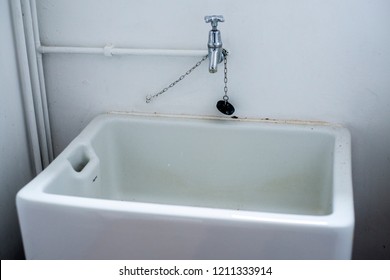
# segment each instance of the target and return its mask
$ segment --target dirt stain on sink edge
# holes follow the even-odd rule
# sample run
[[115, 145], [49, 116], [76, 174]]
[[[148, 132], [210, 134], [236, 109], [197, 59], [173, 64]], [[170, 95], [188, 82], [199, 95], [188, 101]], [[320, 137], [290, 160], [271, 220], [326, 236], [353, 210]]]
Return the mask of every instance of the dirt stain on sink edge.
[[130, 112], [124, 111], [111, 111], [106, 113], [107, 114], [125, 115], [134, 116], [158, 117], [171, 118], [182, 118], [193, 119], [216, 120], [234, 121], [255, 122], [269, 123], [284, 124], [301, 125], [310, 126], [333, 126], [342, 127], [341, 124], [317, 120], [308, 120], [286, 119], [278, 119], [265, 117], [265, 118], [246, 117], [242, 117], [236, 116], [231, 117], [208, 115], [198, 115], [176, 114], [160, 113], [156, 112], [152, 113], [131, 111]]

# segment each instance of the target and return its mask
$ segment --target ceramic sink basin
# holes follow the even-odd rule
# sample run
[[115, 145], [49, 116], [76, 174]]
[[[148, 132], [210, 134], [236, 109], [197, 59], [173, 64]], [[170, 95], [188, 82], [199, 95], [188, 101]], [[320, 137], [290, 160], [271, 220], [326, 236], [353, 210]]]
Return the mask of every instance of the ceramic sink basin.
[[347, 259], [351, 257], [354, 222], [351, 171], [350, 136], [344, 127], [327, 123], [291, 122], [182, 116], [169, 116], [137, 114], [105, 114], [94, 119], [70, 145], [55, 159], [53, 163], [17, 194], [17, 204], [26, 256], [30, 259]]

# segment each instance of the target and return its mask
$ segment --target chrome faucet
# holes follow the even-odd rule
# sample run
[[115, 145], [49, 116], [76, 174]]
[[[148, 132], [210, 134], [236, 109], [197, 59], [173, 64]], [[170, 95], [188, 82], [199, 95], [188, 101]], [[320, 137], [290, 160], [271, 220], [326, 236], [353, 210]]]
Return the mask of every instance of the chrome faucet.
[[222, 47], [221, 32], [217, 29], [218, 23], [219, 22], [224, 22], [224, 19], [222, 15], [213, 15], [209, 16], [205, 16], [205, 19], [204, 17], [206, 23], [211, 23], [212, 28], [209, 33], [208, 47], [209, 65], [209, 72], [212, 73], [216, 73], [217, 71], [217, 65], [223, 61], [224, 57], [222, 51]]

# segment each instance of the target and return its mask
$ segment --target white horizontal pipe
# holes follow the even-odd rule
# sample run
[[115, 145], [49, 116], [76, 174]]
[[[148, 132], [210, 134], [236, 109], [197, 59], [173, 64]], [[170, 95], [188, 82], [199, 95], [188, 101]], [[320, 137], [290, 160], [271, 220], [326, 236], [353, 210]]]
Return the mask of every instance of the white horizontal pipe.
[[182, 50], [160, 49], [133, 49], [117, 48], [113, 48], [112, 50], [112, 54], [115, 55], [151, 55], [172, 56], [203, 56], [208, 54], [207, 50]]
[[39, 46], [37, 49], [39, 53], [43, 54], [47, 54], [51, 53], [52, 54], [104, 54], [104, 52], [103, 48], [94, 48], [74, 47], [53, 47]]
[[71, 47], [49, 46], [38, 46], [38, 52], [42, 54], [98, 54], [102, 54], [106, 56], [119, 55], [147, 55], [151, 56], [153, 55], [162, 56], [202, 56], [207, 55], [208, 51], [206, 50], [187, 50], [165, 49], [140, 49], [120, 48], [116, 48], [111, 45], [108, 45], [102, 48], [80, 47]]

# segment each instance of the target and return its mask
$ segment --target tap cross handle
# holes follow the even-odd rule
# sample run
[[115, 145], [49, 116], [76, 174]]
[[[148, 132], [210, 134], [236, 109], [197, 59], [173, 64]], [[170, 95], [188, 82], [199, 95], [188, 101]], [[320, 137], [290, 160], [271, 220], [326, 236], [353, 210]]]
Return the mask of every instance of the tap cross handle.
[[205, 18], [204, 18], [206, 23], [211, 23], [212, 28], [213, 30], [217, 30], [218, 22], [224, 22], [224, 17], [221, 15], [212, 15], [210, 16], [205, 16]]

